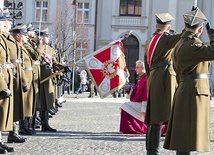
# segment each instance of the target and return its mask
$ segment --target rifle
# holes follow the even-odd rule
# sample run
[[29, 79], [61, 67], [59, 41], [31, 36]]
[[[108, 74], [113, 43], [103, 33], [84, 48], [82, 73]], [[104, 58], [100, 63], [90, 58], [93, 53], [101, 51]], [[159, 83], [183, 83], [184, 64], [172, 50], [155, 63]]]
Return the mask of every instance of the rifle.
[[65, 71], [66, 70], [62, 69], [58, 71], [49, 76], [44, 79], [40, 81], [40, 85], [41, 84], [52, 78], [61, 73]]

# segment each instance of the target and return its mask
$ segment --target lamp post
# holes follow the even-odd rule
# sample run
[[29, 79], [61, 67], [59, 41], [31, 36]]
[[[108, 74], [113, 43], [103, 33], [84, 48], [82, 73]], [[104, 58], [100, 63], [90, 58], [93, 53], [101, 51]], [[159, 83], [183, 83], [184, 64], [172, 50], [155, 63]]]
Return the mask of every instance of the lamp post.
[[[10, 10], [12, 10], [12, 14], [11, 14], [13, 22], [12, 21], [14, 27], [15, 25], [15, 20], [17, 19], [21, 19], [23, 16], [23, 14], [21, 10], [22, 10], [24, 6], [23, 2], [19, 2], [16, 6], [16, 0], [13, 0], [13, 3], [8, 0], [7, 2], [6, 0], [5, 6]], [[20, 10], [17, 12], [16, 14], [16, 10]]]
[[75, 89], [74, 85], [75, 81], [74, 83], [75, 79], [74, 80], [75, 76], [75, 72], [76, 64], [76, 59], [75, 61], [76, 57], [76, 40], [77, 40], [76, 36], [77, 38], [76, 33], [76, 4], [77, 4], [76, 0], [73, 0], [72, 5], [74, 5], [74, 22], [73, 33], [73, 37], [72, 35], [73, 39], [73, 63], [74, 63], [73, 67], [72, 82], [72, 87], [73, 95], [75, 93]]
[[5, 1], [0, 1], [0, 9], [3, 10], [4, 2]]

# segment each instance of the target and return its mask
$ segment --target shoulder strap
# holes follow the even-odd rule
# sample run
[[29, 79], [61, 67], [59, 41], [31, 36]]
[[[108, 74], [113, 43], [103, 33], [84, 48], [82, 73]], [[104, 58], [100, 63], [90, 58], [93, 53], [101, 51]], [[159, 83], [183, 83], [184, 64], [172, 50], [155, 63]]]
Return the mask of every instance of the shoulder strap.
[[53, 63], [51, 55], [50, 55], [45, 52], [46, 51], [46, 47], [45, 47], [45, 51], [41, 54], [43, 55], [41, 55], [44, 61], [47, 62], [52, 68]]
[[151, 63], [154, 52], [156, 47], [159, 40], [162, 35], [163, 34], [156, 34], [151, 40], [151, 41], [149, 45], [147, 57], [147, 61], [150, 68], [151, 67]]

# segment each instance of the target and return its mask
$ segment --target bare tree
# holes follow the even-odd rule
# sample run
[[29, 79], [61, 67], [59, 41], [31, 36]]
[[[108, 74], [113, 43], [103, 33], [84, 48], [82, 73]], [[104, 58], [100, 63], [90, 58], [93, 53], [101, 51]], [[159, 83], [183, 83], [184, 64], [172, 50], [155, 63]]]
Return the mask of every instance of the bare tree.
[[60, 46], [61, 44], [62, 50], [63, 54], [64, 53], [68, 50], [71, 50], [72, 46], [73, 38], [72, 34], [73, 24], [74, 20], [73, 22], [74, 11], [73, 7], [69, 1], [70, 0], [63, 1], [65, 0], [61, 1], [60, 5], [58, 5], [57, 11], [56, 18], [52, 18], [54, 19], [52, 23], [53, 23], [53, 25], [51, 29], [52, 33], [51, 33], [55, 39], [54, 44], [58, 46]]
[[[53, 38], [55, 38], [54, 44], [58, 46], [58, 47], [61, 46], [62, 55], [65, 57], [65, 61], [68, 63], [72, 63], [75, 59], [78, 60], [92, 52], [93, 52], [93, 48], [94, 42], [93, 44], [94, 38], [94, 28], [83, 23], [77, 23], [75, 19], [78, 15], [76, 11], [76, 15], [75, 12], [78, 6], [72, 5], [70, 1], [68, 0], [61, 0], [61, 2], [57, 9], [57, 14], [56, 18], [54, 18], [52, 29]], [[75, 51], [75, 56], [74, 54]]]

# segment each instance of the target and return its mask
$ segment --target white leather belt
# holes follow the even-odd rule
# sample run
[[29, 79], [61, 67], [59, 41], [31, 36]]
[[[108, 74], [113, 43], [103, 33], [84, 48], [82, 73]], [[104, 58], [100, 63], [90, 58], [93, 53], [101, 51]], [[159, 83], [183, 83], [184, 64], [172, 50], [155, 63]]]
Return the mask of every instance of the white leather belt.
[[36, 65], [40, 65], [41, 64], [40, 61], [34, 61], [33, 64]]
[[11, 63], [5, 63], [7, 64], [0, 65], [2, 69], [3, 68], [13, 68], [13, 64]]
[[21, 64], [23, 62], [22, 59], [11, 59], [11, 61], [10, 59], [11, 63], [20, 63]]
[[32, 67], [25, 67], [24, 70], [26, 71], [30, 71], [35, 69]]

